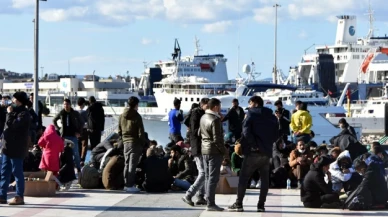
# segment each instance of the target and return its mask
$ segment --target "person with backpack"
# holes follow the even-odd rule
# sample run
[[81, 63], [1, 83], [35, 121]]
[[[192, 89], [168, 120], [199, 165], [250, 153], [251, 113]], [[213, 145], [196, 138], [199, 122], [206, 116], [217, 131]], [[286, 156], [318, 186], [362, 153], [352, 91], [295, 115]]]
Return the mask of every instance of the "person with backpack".
[[240, 172], [237, 197], [236, 202], [227, 209], [231, 211], [243, 212], [243, 201], [246, 191], [247, 185], [253, 173], [258, 169], [260, 173], [261, 184], [260, 197], [257, 206], [257, 212], [265, 212], [265, 203], [268, 192], [270, 179], [269, 175], [270, 165], [270, 158], [272, 157], [273, 145], [279, 137], [279, 130], [278, 120], [271, 109], [264, 107], [264, 103], [262, 98], [258, 96], [252, 96], [249, 101], [249, 108], [245, 119], [243, 125], [242, 137], [240, 141], [244, 158]]

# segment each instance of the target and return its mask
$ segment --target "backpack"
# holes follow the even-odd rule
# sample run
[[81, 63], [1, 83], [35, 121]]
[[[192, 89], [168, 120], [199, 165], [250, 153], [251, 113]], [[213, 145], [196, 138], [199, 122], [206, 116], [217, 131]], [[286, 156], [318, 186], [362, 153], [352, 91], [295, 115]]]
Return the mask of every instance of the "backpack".
[[100, 174], [96, 168], [89, 165], [85, 165], [82, 169], [81, 171], [80, 178], [79, 177], [80, 181], [79, 182], [82, 188], [87, 189], [96, 189], [99, 187], [100, 181]]
[[125, 164], [125, 161], [123, 156], [118, 155], [116, 156], [112, 156], [107, 164], [103, 170], [102, 175], [102, 181], [105, 188], [105, 189], [112, 190], [122, 190], [124, 187], [124, 177], [123, 173]]

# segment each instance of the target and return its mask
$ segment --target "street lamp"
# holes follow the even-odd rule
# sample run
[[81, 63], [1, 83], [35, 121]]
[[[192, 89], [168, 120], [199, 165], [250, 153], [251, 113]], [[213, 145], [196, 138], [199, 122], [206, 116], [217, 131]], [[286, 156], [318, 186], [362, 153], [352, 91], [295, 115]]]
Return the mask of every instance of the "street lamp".
[[46, 0], [36, 0], [35, 15], [35, 21], [34, 19], [35, 28], [34, 55], [34, 98], [33, 107], [36, 113], [40, 112], [39, 111], [38, 101], [39, 97], [39, 81], [38, 77], [39, 71], [39, 2], [42, 1], [48, 1]]
[[275, 49], [274, 56], [274, 64], [273, 79], [273, 83], [277, 84], [277, 17], [278, 7], [282, 7], [280, 6], [282, 5], [276, 4], [273, 6], [275, 9], [275, 40], [274, 45]]

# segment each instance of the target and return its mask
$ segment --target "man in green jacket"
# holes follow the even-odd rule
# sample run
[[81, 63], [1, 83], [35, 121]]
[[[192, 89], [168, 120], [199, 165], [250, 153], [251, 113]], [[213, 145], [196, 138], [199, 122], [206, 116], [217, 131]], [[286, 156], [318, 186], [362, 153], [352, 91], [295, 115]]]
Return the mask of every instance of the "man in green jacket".
[[138, 112], [137, 113], [139, 101], [138, 97], [130, 97], [128, 101], [129, 108], [125, 109], [119, 120], [118, 132], [123, 141], [124, 145], [124, 149], [125, 165], [124, 172], [126, 191], [131, 193], [135, 193], [141, 191], [135, 187], [135, 178], [136, 168], [139, 162], [145, 142], [145, 136], [143, 123], [142, 118]]

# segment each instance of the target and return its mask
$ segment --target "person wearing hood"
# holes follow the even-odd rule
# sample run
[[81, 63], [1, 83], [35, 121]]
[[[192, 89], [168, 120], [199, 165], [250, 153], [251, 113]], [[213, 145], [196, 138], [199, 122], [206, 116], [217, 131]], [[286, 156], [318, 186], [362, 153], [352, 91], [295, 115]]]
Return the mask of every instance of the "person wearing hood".
[[[341, 204], [339, 199], [339, 195], [332, 190], [331, 175], [329, 171], [331, 160], [325, 156], [319, 158], [318, 162], [311, 165], [310, 169], [305, 177], [303, 185], [301, 189], [301, 200], [305, 208], [339, 208]], [[329, 178], [327, 184], [325, 181], [325, 174]]]
[[335, 147], [339, 147], [342, 151], [348, 150], [350, 154], [351, 159], [354, 159], [368, 152], [366, 146], [362, 145], [352, 133], [351, 134], [349, 130], [344, 130], [338, 135], [330, 139], [330, 143]]
[[135, 187], [135, 183], [136, 177], [135, 177], [137, 165], [138, 165], [145, 143], [145, 132], [142, 118], [138, 111], [139, 98], [131, 96], [128, 101], [129, 108], [126, 108], [120, 116], [119, 120], [118, 133], [122, 140], [124, 144], [124, 149], [125, 165], [124, 172], [126, 191], [134, 193], [141, 191]]
[[90, 105], [87, 110], [87, 118], [88, 116], [87, 124], [89, 135], [91, 150], [98, 145], [101, 141], [101, 136], [105, 126], [105, 115], [103, 107], [101, 103], [97, 102], [94, 96], [89, 97], [89, 103]]
[[332, 178], [332, 183], [333, 191], [338, 192], [340, 192], [343, 188], [345, 192], [352, 192], [358, 187], [362, 180], [362, 177], [357, 173], [353, 167], [351, 158], [349, 152], [350, 151], [344, 150], [338, 157], [336, 161], [330, 164], [330, 168], [329, 170], [331, 174]]
[[258, 96], [252, 96], [249, 101], [249, 109], [246, 117], [243, 123], [243, 128], [242, 137], [240, 143], [244, 157], [241, 170], [239, 176], [239, 182], [236, 202], [227, 209], [231, 211], [243, 212], [243, 200], [245, 196], [247, 186], [250, 179], [256, 170], [260, 172], [261, 187], [259, 200], [257, 206], [257, 212], [265, 212], [265, 204], [270, 182], [270, 158], [272, 157], [273, 145], [279, 137], [279, 125], [278, 120], [271, 109], [264, 107], [264, 103], [262, 98]]
[[28, 143], [29, 131], [31, 120], [30, 114], [26, 107], [28, 100], [27, 94], [24, 92], [18, 92], [13, 95], [12, 105], [8, 106], [7, 109], [6, 121], [3, 134], [3, 139], [1, 171], [0, 186], [1, 189], [0, 194], [0, 204], [7, 204], [7, 193], [9, 186], [9, 182], [12, 174], [14, 175], [16, 183], [16, 195], [9, 203], [9, 205], [24, 205], [24, 192], [25, 184], [23, 170], [23, 162], [28, 152]]
[[341, 118], [338, 123], [340, 128], [342, 129], [340, 130], [342, 130], [340, 134], [344, 134], [349, 133], [355, 137], [357, 140], [357, 135], [354, 128], [348, 124], [345, 118]]
[[380, 153], [376, 155], [372, 155], [368, 153], [366, 153], [354, 160], [354, 166], [357, 172], [363, 176], [363, 180], [356, 190], [350, 195], [345, 202], [345, 207], [351, 210], [360, 210], [379, 209], [383, 209], [387, 207], [388, 196], [388, 192], [387, 185], [385, 178], [385, 172], [382, 159], [383, 155]]
[[[84, 124], [83, 120], [79, 113], [73, 109], [71, 105], [71, 101], [69, 99], [65, 99], [63, 102], [63, 106], [64, 106], [63, 110], [58, 113], [53, 119], [53, 123], [56, 128], [56, 129], [60, 129], [60, 135], [65, 139], [67, 139], [73, 142], [74, 146], [74, 150], [73, 150], [75, 165], [78, 171], [79, 174], [81, 170], [80, 161], [80, 157], [78, 143], [78, 139], [81, 135]], [[61, 127], [59, 127], [58, 122], [58, 120], [61, 120]]]
[[296, 149], [291, 152], [289, 162], [289, 166], [291, 167], [293, 176], [297, 179], [298, 183], [298, 189], [300, 189], [302, 185], [305, 176], [309, 170], [310, 166], [313, 162], [313, 153], [309, 150], [306, 148], [305, 143], [302, 138], [300, 139], [297, 144], [297, 145]]
[[296, 107], [297, 111], [291, 116], [291, 120], [290, 127], [293, 132], [295, 139], [295, 141], [302, 139], [306, 145], [311, 140], [311, 136], [312, 118], [308, 111], [307, 110], [307, 105], [301, 101], [297, 101], [296, 103]]

